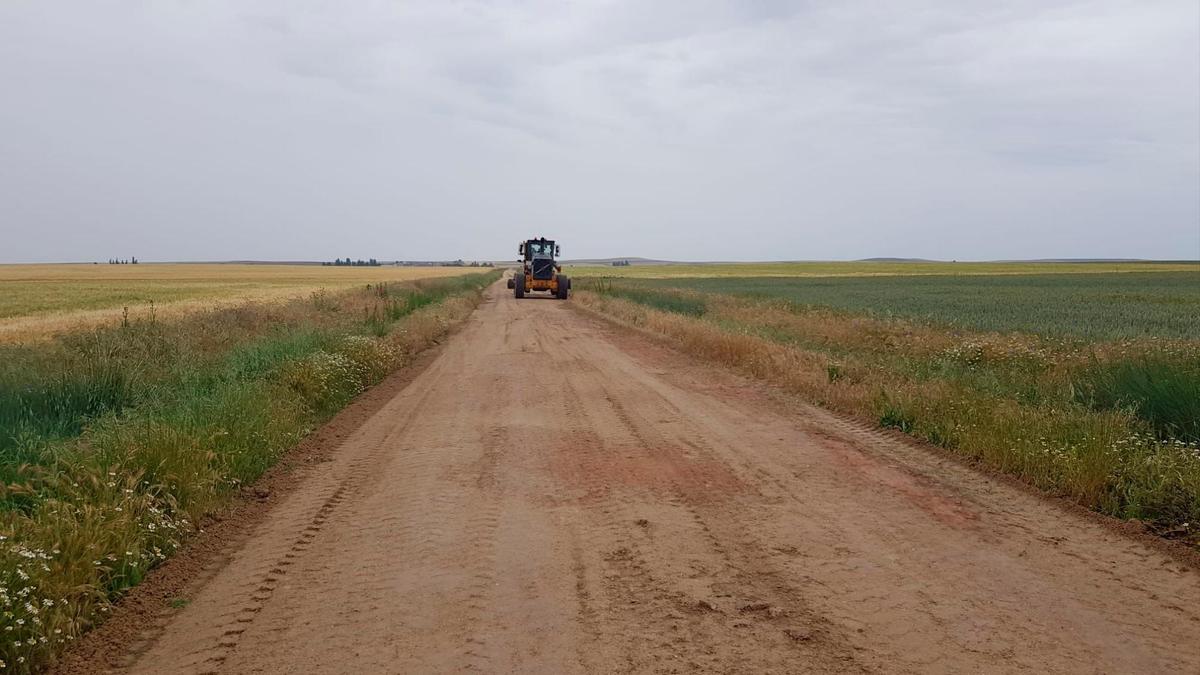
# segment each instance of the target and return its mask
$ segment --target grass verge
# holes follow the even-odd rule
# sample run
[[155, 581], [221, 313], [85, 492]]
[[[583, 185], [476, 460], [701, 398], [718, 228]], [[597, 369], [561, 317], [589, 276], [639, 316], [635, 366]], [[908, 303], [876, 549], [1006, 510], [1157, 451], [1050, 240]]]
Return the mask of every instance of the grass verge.
[[0, 379], [0, 558], [0, 660], [7, 671], [30, 672], [103, 617], [111, 602], [181, 545], [200, 518], [222, 505], [231, 493], [258, 477], [287, 449], [365, 389], [411, 359], [470, 313], [495, 273], [413, 283], [374, 285], [352, 292], [321, 294], [280, 307], [256, 306], [218, 311], [170, 324], [148, 321], [71, 336], [47, 346], [9, 348]]

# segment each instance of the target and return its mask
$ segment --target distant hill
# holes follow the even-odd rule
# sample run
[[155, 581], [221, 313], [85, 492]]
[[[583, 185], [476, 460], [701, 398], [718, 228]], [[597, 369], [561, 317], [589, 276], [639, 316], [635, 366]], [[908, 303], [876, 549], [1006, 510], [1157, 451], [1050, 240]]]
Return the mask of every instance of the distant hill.
[[890, 262], [894, 263], [899, 262], [927, 263], [936, 262], [940, 262], [935, 260], [920, 258], [886, 257], [873, 257], [861, 259], [855, 262]]
[[1000, 262], [1026, 262], [1049, 263], [1161, 263], [1184, 263], [1192, 261], [1176, 261], [1154, 260], [1135, 258], [1049, 258], [1047, 259], [1017, 260], [1011, 261], [997, 261]]
[[577, 259], [561, 260], [562, 264], [573, 265], [610, 265], [614, 262], [619, 261], [627, 261], [632, 265], [660, 265], [683, 264], [695, 264], [693, 263], [682, 263], [678, 261], [661, 260], [638, 257], [615, 257], [611, 258]]
[[[1160, 263], [1185, 264], [1195, 261], [1183, 260], [1155, 260], [1136, 258], [1043, 258], [1039, 259], [1015, 259], [976, 261], [961, 261], [965, 262], [994, 263], [1141, 263], [1145, 264]], [[890, 262], [895, 263], [910, 262], [919, 263], [960, 262], [917, 258], [883, 257], [864, 258], [856, 262]]]

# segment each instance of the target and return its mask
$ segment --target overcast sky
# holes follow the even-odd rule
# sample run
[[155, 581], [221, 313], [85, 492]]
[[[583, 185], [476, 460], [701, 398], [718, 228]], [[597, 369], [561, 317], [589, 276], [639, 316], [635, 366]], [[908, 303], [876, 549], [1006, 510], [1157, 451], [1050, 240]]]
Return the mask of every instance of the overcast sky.
[[423, 2], [4, 0], [0, 3], [0, 262], [86, 261], [133, 255], [145, 260], [512, 258], [519, 240], [536, 234], [559, 239], [565, 258], [636, 255], [675, 259], [850, 259], [875, 256], [981, 259], [1052, 257], [1200, 258], [1200, 4], [1196, 0], [819, 2], [751, 1]]

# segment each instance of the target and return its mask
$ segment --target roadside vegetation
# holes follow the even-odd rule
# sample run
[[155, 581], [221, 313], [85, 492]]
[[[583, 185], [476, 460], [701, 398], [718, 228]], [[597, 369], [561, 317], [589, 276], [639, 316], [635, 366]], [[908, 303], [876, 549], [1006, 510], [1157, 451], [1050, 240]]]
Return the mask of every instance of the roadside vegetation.
[[434, 280], [364, 285], [353, 291], [315, 292], [306, 299], [277, 304], [259, 304], [202, 312], [169, 323], [150, 317], [26, 346], [0, 346], [0, 617], [0, 667], [15, 672], [31, 671], [104, 616], [111, 602], [179, 547], [200, 520], [265, 471], [288, 448], [366, 389], [437, 340], [476, 306], [482, 289], [499, 275], [493, 272]]
[[1200, 274], [1073, 275], [1069, 278], [900, 278], [823, 280], [771, 279], [663, 280], [577, 279], [577, 301], [588, 308], [665, 337], [683, 350], [727, 365], [790, 390], [815, 403], [903, 431], [1106, 514], [1141, 521], [1160, 534], [1200, 544], [1200, 325]]

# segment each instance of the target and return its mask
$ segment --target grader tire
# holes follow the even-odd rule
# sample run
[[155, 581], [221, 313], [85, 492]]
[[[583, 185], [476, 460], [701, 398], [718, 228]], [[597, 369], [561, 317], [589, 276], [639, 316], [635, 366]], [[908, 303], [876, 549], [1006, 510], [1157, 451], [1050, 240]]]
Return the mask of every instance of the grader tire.
[[524, 297], [525, 293], [525, 282], [524, 278], [514, 280], [514, 294], [515, 298], [520, 299]]
[[564, 300], [568, 298], [570, 286], [570, 278], [560, 274], [557, 278], [558, 281], [557, 286], [556, 297], [561, 300]]

